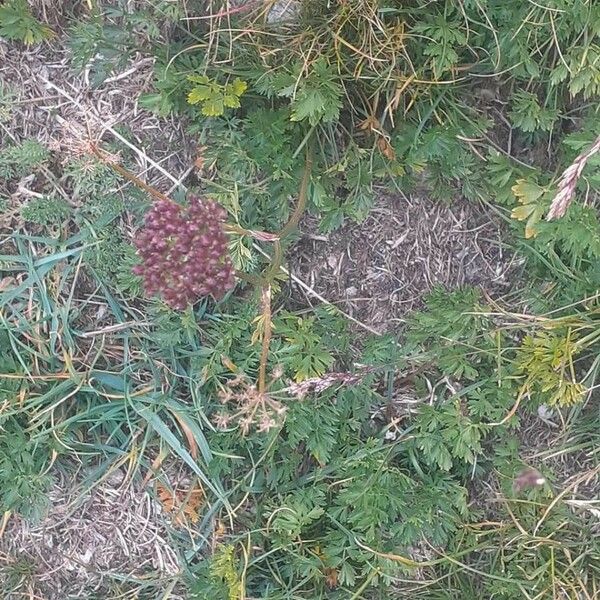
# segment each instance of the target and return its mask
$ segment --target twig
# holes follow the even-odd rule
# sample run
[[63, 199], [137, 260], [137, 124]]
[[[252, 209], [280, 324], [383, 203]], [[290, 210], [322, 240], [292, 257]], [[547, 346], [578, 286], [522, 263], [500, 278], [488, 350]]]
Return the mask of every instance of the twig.
[[374, 549], [361, 542], [356, 536], [353, 541], [362, 549], [372, 553], [377, 556], [389, 560], [400, 563], [408, 567], [417, 568], [437, 565], [443, 562], [441, 559], [425, 561], [416, 561], [401, 555], [381, 552]]
[[118, 332], [119, 331], [131, 328], [146, 327], [152, 324], [148, 322], [135, 322], [131, 322], [119, 323], [114, 325], [108, 326], [102, 329], [94, 331], [90, 331], [79, 334], [79, 337], [86, 338], [95, 337], [95, 336]]
[[183, 182], [193, 171], [196, 165], [191, 165], [179, 178], [177, 183], [174, 183], [168, 191], [167, 194], [168, 195], [172, 194], [178, 187], [182, 187], [185, 192], [186, 188], [183, 184]]
[[526, 383], [521, 389], [515, 402], [513, 406], [507, 414], [500, 421], [487, 424], [491, 427], [503, 426], [505, 424], [515, 415], [518, 409], [523, 398], [528, 391]]
[[596, 475], [600, 472], [600, 466], [599, 466], [578, 476], [572, 483], [556, 496], [546, 508], [533, 530], [533, 536], [537, 535], [538, 530], [546, 519], [548, 515], [561, 500], [579, 484], [583, 481]]
[[266, 391], [266, 371], [272, 333], [271, 291], [271, 285], [267, 283], [263, 288], [262, 293], [262, 323], [263, 329], [262, 346], [259, 367], [258, 390], [261, 395]]
[[106, 154], [95, 144], [91, 143], [90, 147], [93, 153], [103, 162], [109, 166], [118, 173], [145, 191], [150, 195], [155, 197], [160, 200], [172, 203], [174, 203], [173, 200], [152, 186], [144, 182], [139, 178], [113, 160], [110, 160]]

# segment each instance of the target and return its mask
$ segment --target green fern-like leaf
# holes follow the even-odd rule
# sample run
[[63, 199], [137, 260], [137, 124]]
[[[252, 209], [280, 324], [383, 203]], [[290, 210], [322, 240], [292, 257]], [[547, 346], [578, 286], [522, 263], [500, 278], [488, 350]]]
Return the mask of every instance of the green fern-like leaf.
[[0, 151], [0, 176], [9, 179], [30, 174], [33, 170], [44, 164], [50, 157], [50, 152], [44, 145], [36, 140], [29, 138], [17, 144], [6, 147]]
[[306, 79], [301, 81], [291, 104], [291, 121], [298, 121], [307, 120], [310, 125], [316, 125], [320, 122], [333, 122], [339, 118], [339, 112], [342, 105], [342, 88], [328, 65], [322, 59], [313, 64], [313, 69]]
[[68, 219], [71, 214], [71, 208], [63, 198], [51, 197], [46, 197], [44, 198], [34, 199], [21, 208], [21, 215], [25, 221], [31, 222], [40, 225], [58, 224]]
[[51, 28], [39, 22], [32, 14], [25, 0], [9, 0], [2, 6], [0, 6], [0, 36], [7, 39], [20, 41], [30, 46], [51, 38], [55, 35]]

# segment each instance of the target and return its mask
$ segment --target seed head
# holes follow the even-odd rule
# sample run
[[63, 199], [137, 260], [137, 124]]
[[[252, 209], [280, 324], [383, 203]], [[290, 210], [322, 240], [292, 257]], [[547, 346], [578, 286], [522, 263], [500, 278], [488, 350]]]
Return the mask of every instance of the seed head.
[[234, 271], [227, 249], [227, 238], [223, 226], [226, 216], [225, 210], [216, 203], [192, 196], [186, 208], [164, 199], [156, 201], [146, 216], [144, 226], [133, 241], [142, 263], [134, 267], [134, 273], [143, 277], [146, 294], [161, 296], [172, 309], [182, 310], [202, 297], [210, 295], [218, 300], [235, 285]]

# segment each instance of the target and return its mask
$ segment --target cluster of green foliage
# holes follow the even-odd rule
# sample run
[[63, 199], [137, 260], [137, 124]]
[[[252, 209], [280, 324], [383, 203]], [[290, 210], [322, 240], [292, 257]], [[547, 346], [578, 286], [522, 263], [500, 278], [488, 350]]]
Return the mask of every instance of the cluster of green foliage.
[[34, 182], [30, 185], [37, 191], [32, 199], [20, 202], [17, 212], [21, 220], [27, 224], [54, 231], [62, 229], [64, 234], [69, 234], [74, 227], [90, 232], [95, 239], [85, 251], [85, 266], [96, 273], [104, 283], [135, 295], [139, 293], [138, 279], [131, 274], [131, 268], [135, 261], [135, 252], [120, 223], [120, 217], [126, 210], [133, 215], [140, 214], [148, 204], [147, 198], [137, 189], [129, 190], [126, 199], [119, 189], [120, 181], [114, 170], [94, 157], [74, 157], [62, 166], [58, 165], [54, 154], [38, 141], [28, 138], [18, 143], [10, 143], [0, 150], [0, 198], [6, 198], [4, 210], [9, 208], [8, 198], [18, 192], [19, 181], [23, 178], [29, 178]]
[[[278, 437], [253, 434], [240, 438], [236, 428], [210, 437], [219, 454], [240, 456], [235, 462], [217, 460], [211, 468], [221, 479], [239, 481], [249, 509], [236, 515], [258, 551], [244, 571], [247, 595], [268, 598], [348, 598], [372, 586], [383, 594], [394, 577], [406, 577], [406, 564], [392, 555], [408, 556], [422, 542], [454, 558], [439, 561], [432, 570], [451, 588], [437, 587], [439, 597], [523, 597], [530, 585], [523, 573], [537, 573], [534, 589], [542, 598], [553, 585], [575, 585], [567, 561], [557, 563], [543, 543], [537, 555], [526, 552], [528, 524], [552, 501], [549, 487], [529, 492], [529, 501], [540, 509], [524, 512], [509, 485], [502, 487], [517, 521], [518, 542], [506, 549], [503, 529], [463, 534], [461, 527], [483, 516], [466, 504], [474, 483], [499, 471], [503, 482], [511, 481], [523, 466], [515, 436], [521, 419], [545, 406], [575, 407], [590, 400], [598, 369], [599, 226], [596, 209], [579, 201], [598, 191], [597, 159], [590, 161], [578, 185], [578, 197], [562, 222], [542, 221], [556, 188], [557, 175], [600, 135], [597, 111], [597, 37], [600, 24], [600, 8], [590, 3], [558, 1], [551, 7], [519, 2], [330, 3], [307, 0], [293, 22], [265, 24], [261, 11], [232, 21], [232, 30], [201, 22], [189, 44], [167, 44], [157, 68], [156, 90], [143, 101], [164, 115], [173, 112], [188, 119], [206, 147], [202, 158], [213, 173], [206, 186], [243, 227], [277, 230], [286, 220], [303, 172], [304, 147], [316, 139], [307, 208], [319, 216], [323, 232], [337, 228], [347, 219], [363, 220], [374, 202], [374, 184], [407, 190], [424, 184], [430, 194], [443, 200], [457, 195], [494, 204], [505, 217], [532, 278], [521, 294], [540, 312], [553, 311], [553, 318], [540, 325], [494, 314], [474, 290], [434, 292], [423, 312], [413, 315], [402, 334], [400, 350], [391, 343], [369, 363], [368, 349], [381, 341], [370, 341], [360, 362], [377, 365], [379, 376], [368, 376], [358, 388], [329, 391], [290, 405]], [[220, 318], [213, 327], [217, 347], [200, 364], [206, 379], [202, 390], [219, 389], [227, 372], [218, 357], [227, 355], [242, 372], [256, 372], [258, 349], [251, 353], [251, 313], [223, 306], [237, 317]], [[393, 369], [418, 370], [414, 385], [419, 398], [427, 397], [392, 444], [369, 416], [393, 396]], [[580, 544], [587, 562], [597, 553], [588, 515], [573, 516], [564, 506], [539, 527], [549, 533], [563, 517], [569, 523], [564, 545]], [[313, 352], [276, 321], [271, 359], [293, 377], [299, 372], [294, 363]], [[328, 313], [316, 319], [316, 341], [333, 343], [321, 372], [345, 364], [344, 335]], [[245, 244], [236, 245], [238, 267], [252, 270], [259, 259]], [[224, 103], [222, 90], [237, 84], [245, 92]], [[384, 397], [375, 384], [381, 376], [392, 382]], [[558, 309], [586, 298], [591, 301], [567, 312]], [[430, 381], [446, 382], [445, 391], [430, 392]], [[499, 557], [505, 550], [515, 557], [508, 566]], [[473, 578], [471, 568], [491, 577]]]
[[50, 154], [46, 148], [40, 143], [33, 139], [26, 139], [20, 143], [8, 145], [0, 150], [0, 175], [2, 179], [7, 180], [31, 174], [32, 170], [36, 169], [49, 160]]
[[[374, 336], [357, 341], [348, 320], [332, 306], [293, 311], [275, 281], [267, 395], [282, 415], [261, 414], [253, 385], [261, 366], [261, 292], [248, 284], [218, 303], [206, 300], [180, 314], [139, 294], [139, 282], [128, 273], [136, 257], [124, 232], [131, 218], [140, 218], [146, 203], [130, 185], [124, 195], [118, 176], [107, 165], [85, 156], [58, 167], [43, 145], [28, 139], [0, 150], [1, 195], [12, 196], [21, 177], [33, 174], [39, 198], [20, 209], [26, 230], [13, 235], [14, 252], [0, 256], [2, 277], [19, 275], [0, 299], [2, 322], [13, 326], [2, 345], [3, 373], [34, 375], [25, 393], [18, 378], [3, 379], [0, 400], [10, 407], [0, 419], [0, 501], [4, 510], [39, 514], [39, 498], [52, 482], [45, 467], [55, 446], [104, 473], [136, 447], [136, 473], [150, 471], [156, 455], [179, 459], [207, 494], [206, 512], [185, 538], [178, 532], [189, 598], [235, 600], [250, 597], [272, 600], [412, 597], [433, 598], [543, 598], [598, 589], [600, 578], [592, 513], [581, 504], [575, 511], [553, 487], [555, 475], [543, 459], [535, 462], [548, 483], [523, 491], [511, 484], [527, 462], [521, 425], [550, 410], [563, 427], [553, 455], [598, 457], [598, 412], [593, 403], [600, 366], [600, 225], [593, 199], [600, 186], [598, 155], [590, 160], [579, 181], [576, 199], [561, 221], [543, 221], [561, 172], [600, 135], [597, 97], [600, 91], [600, 4], [575, 0], [553, 0], [548, 6], [519, 0], [338, 2], [303, 0], [292, 21], [275, 22], [261, 5], [208, 20], [199, 3], [158, 1], [132, 13], [125, 2], [94, 10], [69, 26], [74, 68], [88, 67], [98, 85], [139, 50], [156, 54], [155, 88], [140, 100], [146, 108], [183, 118], [202, 149], [198, 189], [226, 206], [232, 221], [247, 230], [278, 231], [291, 215], [308, 159], [312, 162], [307, 205], [325, 233], [368, 216], [377, 187], [425, 190], [443, 202], [459, 194], [505, 216], [508, 240], [527, 273], [509, 303], [491, 303], [477, 289], [434, 290], [396, 336]], [[265, 263], [251, 236], [235, 234], [230, 246], [237, 269], [255, 275]], [[358, 371], [360, 382], [295, 397], [290, 386], [329, 373]], [[85, 337], [105, 323], [117, 325], [107, 353], [104, 337]], [[71, 202], [60, 200], [47, 169], [52, 169]], [[411, 409], [403, 413], [396, 398], [409, 391]], [[76, 296], [82, 269], [90, 292]], [[32, 304], [41, 316], [28, 322]]]
[[[596, 38], [600, 17], [595, 4], [565, 1], [548, 8], [515, 2], [492, 2], [464, 7], [448, 2], [402, 4], [362, 1], [352, 7], [305, 1], [295, 23], [265, 25], [262, 12], [238, 18], [252, 32], [235, 37], [231, 31], [201, 21], [188, 45], [172, 42], [160, 49], [155, 91], [141, 100], [162, 114], [174, 112], [190, 119], [206, 147], [202, 158], [215, 172], [206, 186], [244, 226], [275, 230], [289, 215], [289, 198], [298, 188], [302, 172], [302, 150], [309, 138], [318, 139], [308, 208], [319, 215], [324, 232], [339, 227], [347, 218], [362, 220], [373, 204], [375, 183], [406, 191], [425, 183], [430, 194], [443, 199], [459, 194], [513, 209], [513, 219], [526, 221], [527, 245], [523, 250], [533, 272], [549, 272], [561, 281], [557, 293], [566, 304], [594, 292], [598, 285], [596, 212], [576, 201], [566, 220], [571, 225], [542, 222], [561, 170], [600, 135], [596, 104], [585, 101], [596, 94]], [[596, 158], [588, 164], [578, 186], [581, 198], [598, 190]], [[238, 266], [255, 263], [252, 252], [239, 247]], [[236, 85], [245, 91], [224, 104], [223, 89]], [[210, 97], [210, 113], [197, 107]], [[575, 233], [583, 222], [586, 236]], [[517, 236], [521, 226], [513, 223]]]
[[27, 45], [37, 44], [54, 36], [53, 30], [36, 19], [32, 14], [26, 0], [7, 0], [0, 8], [0, 37], [12, 40], [16, 40], [22, 42]]
[[[49, 449], [47, 441], [39, 442], [28, 428], [23, 415], [8, 416], [3, 413], [0, 417], [0, 505], [4, 511], [16, 512], [34, 520], [43, 515], [47, 500], [47, 492], [53, 480], [48, 473]], [[4, 406], [9, 406], [14, 403], [14, 398], [27, 393], [27, 389], [22, 380], [23, 369], [17, 362], [14, 355], [11, 351], [9, 335], [5, 329], [0, 329], [0, 369], [4, 376], [0, 384], [0, 403]]]

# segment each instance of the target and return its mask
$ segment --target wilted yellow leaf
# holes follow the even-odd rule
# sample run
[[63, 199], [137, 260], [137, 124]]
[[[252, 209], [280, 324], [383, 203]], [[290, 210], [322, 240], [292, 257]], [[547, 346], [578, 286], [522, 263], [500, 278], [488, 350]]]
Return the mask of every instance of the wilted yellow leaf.
[[393, 147], [386, 138], [380, 137], [377, 141], [377, 145], [382, 155], [386, 158], [391, 161], [395, 160], [396, 156], [395, 151]]
[[521, 221], [528, 219], [531, 214], [535, 210], [535, 206], [526, 204], [527, 205], [521, 205], [516, 207], [512, 209], [511, 214], [511, 218]]
[[246, 91], [248, 86], [246, 82], [238, 78], [236, 78], [231, 84], [231, 90], [233, 94], [239, 97]]
[[543, 214], [543, 205], [541, 201], [546, 191], [547, 190], [534, 182], [524, 179], [519, 179], [511, 189], [513, 193], [520, 205], [512, 209], [511, 218], [521, 221], [527, 220], [525, 228], [525, 237], [529, 239], [536, 236], [538, 232], [536, 225], [540, 221]]
[[541, 197], [546, 190], [534, 182], [523, 179], [519, 179], [511, 189], [516, 198], [523, 204], [528, 204], [533, 203]]

